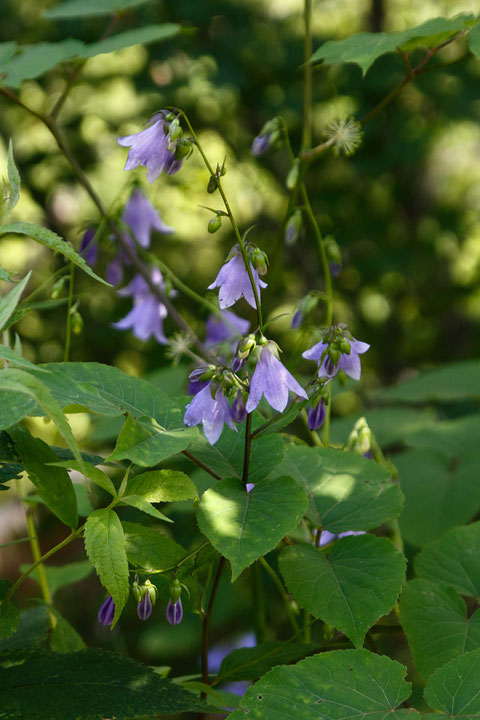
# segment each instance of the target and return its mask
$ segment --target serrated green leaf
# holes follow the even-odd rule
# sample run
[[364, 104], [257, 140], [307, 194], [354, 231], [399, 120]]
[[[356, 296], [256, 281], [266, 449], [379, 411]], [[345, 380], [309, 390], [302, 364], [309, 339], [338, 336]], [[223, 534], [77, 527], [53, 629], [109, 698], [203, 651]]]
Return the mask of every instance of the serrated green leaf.
[[[480, 676], [480, 650], [474, 650], [452, 660], [442, 667], [436, 670], [429, 680], [424, 693], [424, 697], [429, 706], [441, 713], [447, 718], [471, 719], [480, 717], [480, 694], [479, 690]], [[435, 714], [435, 719], [443, 716]]]
[[0, 344], [0, 358], [7, 361], [11, 366], [16, 367], [43, 372], [49, 372], [42, 369], [25, 359], [20, 355], [16, 352], [5, 345]]
[[467, 617], [467, 609], [464, 601], [452, 588], [443, 587], [423, 579], [415, 579], [408, 582], [401, 596], [399, 605], [401, 622], [406, 634], [414, 662], [420, 673], [426, 678], [435, 670], [453, 658], [466, 652], [480, 648], [480, 610], [476, 611], [471, 617]]
[[303, 544], [288, 547], [282, 551], [279, 561], [281, 571], [289, 591], [301, 606], [309, 612], [345, 633], [356, 647], [361, 647], [367, 630], [380, 618], [392, 609], [399, 595], [404, 578], [406, 561], [404, 557], [389, 540], [368, 535], [353, 537], [345, 537], [335, 543], [328, 555], [311, 545]]
[[95, 649], [66, 654], [46, 653], [27, 660], [24, 664], [3, 669], [0, 675], [0, 702], [2, 710], [9, 718], [18, 716], [30, 720], [51, 720], [55, 717], [64, 720], [93, 720], [99, 718], [115, 717], [119, 720], [162, 713], [173, 714], [184, 712], [207, 711], [211, 708], [204, 702], [182, 688], [159, 676], [153, 670], [117, 654]]
[[114, 497], [117, 495], [116, 489], [112, 481], [109, 476], [97, 467], [85, 461], [85, 459], [81, 465], [77, 460], [71, 459], [73, 460], [58, 461], [54, 463], [49, 463], [52, 465], [78, 471], [91, 480], [97, 485]]
[[434, 401], [441, 402], [456, 402], [466, 399], [480, 397], [480, 360], [469, 360], [462, 362], [449, 364], [445, 366], [422, 372], [418, 376], [395, 385], [375, 392], [372, 396], [376, 400], [411, 403], [415, 404]]
[[[11, 138], [9, 142], [7, 158], [8, 182], [7, 186], [5, 188], [7, 191], [7, 198], [4, 202], [0, 216], [0, 221], [7, 217], [8, 215], [18, 202], [20, 190], [20, 177], [13, 156], [13, 148]], [[0, 57], [0, 67], [2, 62]]]
[[101, 582], [107, 591], [113, 598], [115, 605], [115, 612], [114, 625], [120, 616], [127, 599], [129, 591], [129, 574], [123, 527], [116, 513], [110, 509], [101, 509], [93, 512], [88, 518], [84, 529], [85, 547], [90, 562], [94, 565]]
[[151, 2], [151, 0], [66, 0], [63, 2], [58, 2], [52, 7], [44, 11], [43, 16], [48, 19], [64, 19], [80, 17], [87, 17], [113, 14]]
[[287, 475], [294, 478], [305, 488], [309, 501], [307, 515], [315, 525], [336, 533], [352, 530], [366, 530], [376, 527], [399, 514], [403, 503], [403, 496], [398, 485], [393, 483], [389, 472], [381, 466], [354, 453], [331, 449], [292, 445], [286, 448], [283, 462], [273, 471], [272, 476]]
[[399, 520], [401, 532], [404, 539], [418, 548], [436, 539], [453, 526], [467, 522], [475, 516], [480, 508], [480, 485], [477, 480], [480, 470], [480, 454], [478, 450], [462, 455], [462, 459], [458, 461], [438, 451], [425, 449], [406, 451], [394, 458], [399, 474], [400, 483], [405, 497], [405, 506]]
[[33, 240], [55, 252], [59, 252], [70, 261], [99, 282], [110, 287], [110, 284], [96, 274], [79, 254], [74, 250], [72, 246], [55, 233], [45, 228], [34, 223], [26, 222], [17, 222], [0, 226], [0, 236], [11, 234], [18, 234], [32, 238]]
[[43, 440], [33, 437], [25, 427], [16, 426], [10, 430], [9, 434], [13, 441], [17, 452], [30, 479], [37, 489], [38, 494], [51, 511], [65, 524], [73, 529], [77, 528], [78, 520], [76, 497], [72, 482], [67, 472], [62, 468], [50, 467], [49, 463], [56, 461], [57, 457], [54, 452]]
[[31, 276], [31, 271], [29, 271], [27, 275], [13, 288], [5, 295], [0, 298], [0, 330], [4, 328], [19, 302], [22, 293]]
[[231, 682], [235, 681], [256, 680], [277, 665], [284, 665], [298, 660], [317, 649], [318, 645], [311, 643], [284, 643], [279, 641], [263, 642], [253, 647], [235, 649], [223, 659], [218, 674], [223, 680]]
[[39, 606], [23, 611], [20, 615], [20, 620], [17, 631], [9, 638], [0, 639], [0, 661], [16, 659], [20, 657], [25, 657], [37, 651], [41, 645], [46, 644], [49, 627], [49, 620], [46, 608], [43, 606]]
[[414, 560], [416, 575], [441, 585], [451, 586], [462, 595], [480, 598], [480, 564], [477, 560], [480, 556], [480, 521], [464, 527], [457, 527], [450, 530], [439, 539], [424, 547]]
[[428, 20], [420, 25], [406, 30], [388, 33], [384, 32], [369, 33], [365, 32], [354, 35], [343, 40], [327, 41], [312, 55], [311, 62], [322, 60], [331, 64], [345, 62], [352, 62], [360, 66], [364, 75], [376, 59], [389, 52], [394, 52], [399, 48], [409, 52], [417, 47], [434, 48], [449, 38], [455, 36], [459, 31], [468, 29], [473, 23], [473, 15], [464, 13], [451, 18], [435, 18]]
[[[47, 565], [43, 565], [46, 575], [49, 588], [52, 596], [61, 588], [84, 579], [93, 572], [93, 566], [89, 561], [85, 560], [58, 566]], [[37, 573], [35, 569], [31, 574], [30, 577], [37, 580]], [[30, 566], [21, 564], [20, 569], [23, 572]]]
[[139, 418], [135, 420], [130, 416], [128, 416], [119, 435], [114, 451], [107, 457], [107, 461], [128, 459], [140, 466], [146, 467], [155, 465], [159, 462], [187, 448], [192, 440], [198, 436], [198, 429], [183, 427], [172, 430], [165, 429], [153, 419], [148, 417]]
[[183, 558], [188, 553], [183, 547], [162, 533], [159, 529], [148, 527], [136, 523], [122, 522], [125, 534], [126, 551], [129, 562], [136, 568], [142, 568], [148, 571], [162, 570], [173, 566]]
[[304, 491], [291, 477], [267, 478], [256, 484], [250, 492], [246, 492], [245, 486], [240, 480], [234, 479], [221, 480], [203, 494], [197, 510], [197, 518], [200, 530], [211, 542], [214, 547], [231, 562], [232, 570], [232, 583], [240, 573], [262, 555], [273, 549], [282, 538], [297, 526], [307, 506], [307, 499]]
[[172, 523], [173, 521], [158, 510], [149, 502], [139, 495], [130, 495], [122, 497], [120, 503], [129, 506], [133, 507], [151, 516], [166, 522]]
[[383, 720], [386, 716], [392, 720], [420, 720], [420, 715], [416, 710], [399, 708], [410, 695], [412, 684], [405, 682], [406, 668], [388, 657], [357, 649], [353, 650], [338, 650], [309, 657], [292, 666], [275, 668], [248, 690], [241, 701], [241, 707], [247, 710], [247, 715], [236, 715], [247, 720], [272, 720], [280, 717], [284, 720], [312, 720], [316, 718], [332, 718], [339, 720], [354, 718], [361, 720]]
[[[226, 426], [217, 443], [213, 447], [202, 437], [192, 443], [189, 449], [193, 455], [222, 477], [242, 477], [245, 441], [245, 429], [242, 425], [236, 433]], [[279, 464], [283, 456], [283, 443], [280, 436], [275, 435], [260, 436], [252, 441], [249, 471], [249, 482], [255, 483], [264, 478]], [[254, 417], [254, 425], [260, 424], [258, 417]]]
[[[9, 407], [15, 407], [15, 404], [18, 400], [18, 395], [26, 395], [36, 403], [53, 422], [60, 432], [76, 459], [82, 463], [78, 447], [70, 427], [57, 402], [46, 385], [30, 373], [20, 370], [7, 368], [0, 371], [0, 391], [11, 392], [17, 396]], [[5, 397], [2, 393], [2, 405]], [[48, 377], [46, 374], [41, 377]], [[15, 418], [14, 422], [18, 422]]]
[[197, 497], [197, 490], [195, 485], [189, 477], [183, 472], [170, 470], [157, 470], [146, 472], [129, 478], [126, 493], [139, 495], [150, 502], [169, 502], [193, 499]]

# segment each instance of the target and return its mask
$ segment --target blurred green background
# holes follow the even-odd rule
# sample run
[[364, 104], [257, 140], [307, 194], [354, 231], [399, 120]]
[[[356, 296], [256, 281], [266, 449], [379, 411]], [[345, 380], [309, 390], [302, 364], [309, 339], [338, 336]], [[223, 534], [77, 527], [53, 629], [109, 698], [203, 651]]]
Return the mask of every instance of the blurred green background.
[[[59, 115], [69, 144], [106, 206], [121, 210], [136, 180], [176, 234], [154, 237], [153, 250], [201, 295], [215, 277], [233, 242], [227, 223], [214, 237], [206, 232], [210, 214], [199, 205], [220, 206], [218, 197], [206, 195], [208, 176], [196, 153], [173, 178], [163, 175], [150, 187], [143, 168], [125, 174], [126, 149], [119, 147], [115, 137], [137, 132], [156, 110], [168, 105], [185, 109], [213, 164], [227, 158], [225, 186], [241, 229], [256, 225], [251, 237], [268, 253], [273, 253], [286, 201], [285, 178], [291, 164], [284, 150], [256, 161], [250, 153], [251, 142], [265, 121], [280, 113], [289, 125], [294, 148], [299, 149], [301, 131], [303, 35], [301, 0], [154, 0], [119, 17], [115, 32], [152, 23], [179, 22], [186, 31], [172, 40], [143, 48], [138, 46], [88, 60]], [[311, 168], [306, 181], [322, 231], [335, 237], [343, 253], [343, 271], [335, 282], [335, 319], [347, 322], [354, 336], [371, 344], [371, 350], [362, 357], [363, 389], [374, 388], [410, 374], [416, 369], [478, 356], [480, 307], [480, 161], [479, 93], [480, 65], [460, 39], [431, 62], [446, 65], [408, 85], [398, 99], [366, 126], [363, 145], [350, 159], [325, 153]], [[6, 168], [6, 147], [10, 136], [23, 184], [14, 219], [40, 222], [78, 246], [85, 228], [100, 221], [91, 201], [76, 182], [47, 129], [23, 110], [0, 97], [0, 166]], [[83, 332], [73, 337], [71, 359], [111, 363], [130, 373], [151, 376], [174, 392], [184, 392], [187, 366], [157, 374], [172, 364], [164, 348], [153, 341], [144, 343], [110, 326], [128, 311], [130, 303], [76, 271], [76, 295], [84, 322]], [[179, 628], [168, 628], [160, 611], [158, 623], [138, 630], [138, 622], [113, 635], [91, 624], [100, 598], [94, 578], [62, 592], [66, 617], [73, 602], [87, 608], [74, 622], [87, 640], [128, 650], [150, 663], [177, 664], [176, 671], [192, 672], [200, 622], [190, 614]], [[435, 16], [478, 11], [478, 3], [458, 0], [358, 0], [314, 0], [314, 49], [325, 40], [365, 30], [401, 30]], [[321, 141], [326, 123], [346, 115], [361, 118], [405, 76], [401, 57], [384, 55], [363, 78], [357, 65], [315, 67], [313, 114], [315, 144]], [[312, 233], [304, 232], [294, 246], [285, 250], [282, 264], [266, 277], [271, 287], [262, 294], [267, 318], [287, 313], [268, 329], [289, 356], [308, 347], [310, 329], [292, 332], [289, 326], [297, 301], [311, 289], [324, 287]], [[3, 0], [0, 42], [13, 39], [21, 44], [75, 37], [90, 43], [102, 36], [109, 21], [103, 18], [48, 21], [41, 13], [53, 4], [47, 0]], [[26, 358], [38, 363], [63, 359], [66, 305], [31, 313], [17, 325]], [[0, 265], [22, 274], [33, 268], [30, 293], [64, 262], [30, 240], [8, 238], [0, 242]], [[225, 633], [251, 629], [248, 578], [233, 587], [224, 581], [216, 624]], [[47, 112], [63, 92], [67, 67], [21, 85], [20, 98], [31, 107]], [[181, 295], [175, 302], [201, 336], [206, 313]], [[340, 415], [354, 410], [361, 404], [357, 394], [346, 392], [333, 407]], [[79, 440], [91, 437], [91, 421], [83, 415], [71, 418]], [[194, 537], [193, 515], [179, 513], [180, 533]], [[96, 426], [94, 439], [108, 443], [113, 429]], [[254, 322], [252, 310], [243, 301], [233, 309]], [[39, 420], [37, 432], [48, 438], [49, 429]], [[102, 275], [109, 258], [106, 251], [98, 264]], [[173, 322], [166, 320], [167, 337], [176, 332]], [[48, 300], [51, 287], [47, 286], [37, 299]], [[321, 307], [311, 323], [322, 325]]]

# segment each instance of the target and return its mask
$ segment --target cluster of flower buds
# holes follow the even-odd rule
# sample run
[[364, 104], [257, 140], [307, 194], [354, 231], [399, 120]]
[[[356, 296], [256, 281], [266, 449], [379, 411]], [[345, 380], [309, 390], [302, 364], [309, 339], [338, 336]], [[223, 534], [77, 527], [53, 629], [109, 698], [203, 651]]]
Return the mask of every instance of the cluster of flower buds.
[[291, 329], [298, 329], [301, 325], [304, 319], [317, 305], [320, 298], [319, 292], [311, 291], [303, 298], [299, 302], [296, 310], [293, 316], [291, 324]]
[[256, 347], [256, 341], [255, 334], [251, 333], [238, 342], [235, 354], [232, 363], [232, 370], [236, 373], [245, 365], [249, 357]]
[[218, 163], [214, 175], [211, 175], [208, 183], [207, 190], [208, 194], [213, 194], [218, 188], [218, 179], [222, 177], [226, 174], [226, 166], [225, 168], [226, 157], [221, 166]]
[[360, 417], [356, 422], [347, 440], [346, 447], [354, 452], [364, 456], [368, 458], [372, 457], [371, 447], [372, 443], [372, 435], [366, 419], [365, 417]]
[[341, 369], [354, 380], [359, 380], [361, 375], [361, 365], [359, 355], [367, 351], [370, 346], [366, 343], [356, 340], [346, 329], [346, 325], [340, 323], [322, 331], [322, 340], [303, 353], [302, 357], [318, 362], [318, 378], [326, 380], [333, 378]]
[[193, 151], [193, 146], [192, 139], [184, 137], [178, 116], [173, 113], [168, 113], [165, 117], [165, 123], [163, 129], [167, 139], [167, 147], [168, 151], [175, 154], [175, 158], [177, 161], [182, 160], [190, 156]]
[[137, 602], [137, 614], [140, 620], [147, 620], [150, 616], [157, 598], [157, 590], [156, 586], [152, 584], [148, 578], [141, 586], [136, 577], [132, 585], [132, 592]]
[[316, 431], [320, 429], [325, 421], [326, 413], [326, 407], [329, 403], [330, 398], [329, 394], [325, 389], [326, 383], [322, 383], [322, 389], [312, 402], [308, 412], [308, 426], [312, 431]]
[[261, 275], [265, 275], [267, 271], [268, 265], [268, 257], [266, 253], [259, 248], [254, 244], [249, 244], [248, 248], [248, 252], [253, 266], [257, 271]]
[[338, 277], [341, 271], [342, 267], [342, 261], [340, 249], [335, 239], [331, 236], [327, 236], [324, 240], [327, 257], [329, 264], [330, 273], [334, 277]]
[[271, 120], [267, 121], [261, 129], [259, 135], [255, 137], [252, 146], [252, 154], [258, 157], [268, 152], [277, 150], [281, 147], [283, 140], [281, 121], [280, 117], [276, 117]]

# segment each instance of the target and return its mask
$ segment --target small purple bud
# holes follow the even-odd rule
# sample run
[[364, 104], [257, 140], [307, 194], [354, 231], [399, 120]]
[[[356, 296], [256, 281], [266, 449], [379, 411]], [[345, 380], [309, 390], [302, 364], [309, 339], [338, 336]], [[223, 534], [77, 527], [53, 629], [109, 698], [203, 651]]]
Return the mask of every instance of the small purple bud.
[[247, 357], [243, 358], [241, 358], [237, 355], [235, 355], [232, 361], [232, 371], [236, 373], [243, 368], [247, 361]]
[[249, 493], [252, 491], [255, 486], [255, 484], [253, 483], [246, 483], [246, 492]]
[[172, 625], [178, 625], [182, 621], [183, 615], [183, 609], [180, 597], [174, 604], [170, 598], [166, 611], [166, 615], [168, 622]]
[[145, 592], [143, 596], [137, 606], [137, 614], [140, 620], [147, 620], [150, 616], [152, 612], [153, 607], [151, 598], [149, 592]]
[[365, 458], [369, 459], [373, 459], [373, 454], [371, 450], [367, 450], [363, 455]]
[[325, 403], [322, 397], [316, 408], [310, 407], [308, 414], [308, 425], [311, 431], [315, 431], [321, 428], [324, 422], [326, 414]]
[[330, 273], [332, 277], [337, 278], [340, 274], [342, 269], [342, 265], [343, 264], [330, 261], [329, 263], [329, 267]]
[[270, 133], [261, 135], [255, 137], [252, 146], [251, 150], [253, 155], [258, 157], [264, 154], [269, 150], [271, 134]]
[[303, 314], [301, 310], [299, 308], [294, 314], [291, 323], [291, 329], [295, 330], [299, 328], [301, 324], [303, 318]]
[[112, 625], [114, 619], [115, 611], [115, 604], [112, 596], [108, 596], [99, 609], [98, 614], [98, 622], [103, 625], [106, 626]]
[[240, 423], [244, 422], [247, 416], [246, 407], [242, 392], [239, 390], [232, 404], [232, 415], [235, 422]]
[[325, 359], [325, 364], [324, 366], [326, 371], [329, 376], [332, 376], [336, 374], [336, 365], [332, 360], [330, 355], [328, 354]]

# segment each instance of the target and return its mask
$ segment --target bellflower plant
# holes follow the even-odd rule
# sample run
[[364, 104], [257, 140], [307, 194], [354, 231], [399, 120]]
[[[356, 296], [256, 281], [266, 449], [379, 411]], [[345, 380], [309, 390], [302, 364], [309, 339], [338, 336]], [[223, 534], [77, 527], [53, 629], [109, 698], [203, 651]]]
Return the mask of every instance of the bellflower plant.
[[[151, 291], [146, 281], [141, 275], [137, 274], [126, 287], [118, 291], [119, 296], [132, 296], [134, 303], [132, 310], [122, 319], [112, 325], [119, 330], [132, 329], [134, 335], [139, 339], [145, 341], [153, 336], [160, 344], [169, 344], [163, 332], [163, 322], [168, 313], [166, 308]], [[151, 275], [152, 282], [163, 289], [164, 285], [163, 277], [158, 269], [154, 268]]]
[[333, 361], [329, 352], [329, 342], [318, 342], [311, 348], [302, 354], [304, 358], [317, 361], [318, 365], [318, 377], [324, 376], [330, 378], [334, 377], [340, 369], [341, 369], [354, 380], [359, 380], [361, 375], [361, 364], [359, 355], [364, 353], [369, 349], [370, 345], [364, 342], [352, 338], [350, 345], [350, 355], [342, 351], [337, 362]]
[[171, 137], [165, 117], [165, 111], [161, 111], [153, 116], [149, 122], [151, 123], [146, 129], [134, 134], [118, 138], [118, 144], [130, 148], [124, 170], [131, 170], [141, 165], [147, 167], [147, 178], [150, 183], [154, 182], [163, 171], [168, 175], [176, 173], [181, 167], [183, 160], [176, 157], [177, 140]]
[[293, 392], [299, 396], [308, 399], [306, 392], [275, 355], [275, 347], [269, 342], [262, 350], [251, 381], [249, 395], [246, 405], [247, 412], [251, 413], [258, 405], [263, 395], [272, 408], [280, 412], [284, 411], [288, 402], [289, 391]]
[[186, 411], [184, 417], [184, 423], [189, 427], [202, 423], [204, 433], [207, 439], [212, 445], [216, 443], [222, 432], [225, 422], [232, 430], [236, 430], [232, 415], [232, 411], [220, 385], [216, 386], [209, 382], [205, 387], [196, 394], [192, 400], [186, 407]]
[[[214, 282], [207, 289], [212, 289], [219, 288], [219, 304], [221, 309], [229, 308], [243, 296], [252, 309], [256, 307], [255, 298], [249, 276], [244, 264], [242, 256], [238, 253], [224, 264], [220, 270]], [[260, 295], [260, 289], [267, 287], [267, 284], [260, 279], [257, 270], [250, 264], [258, 295]]]

